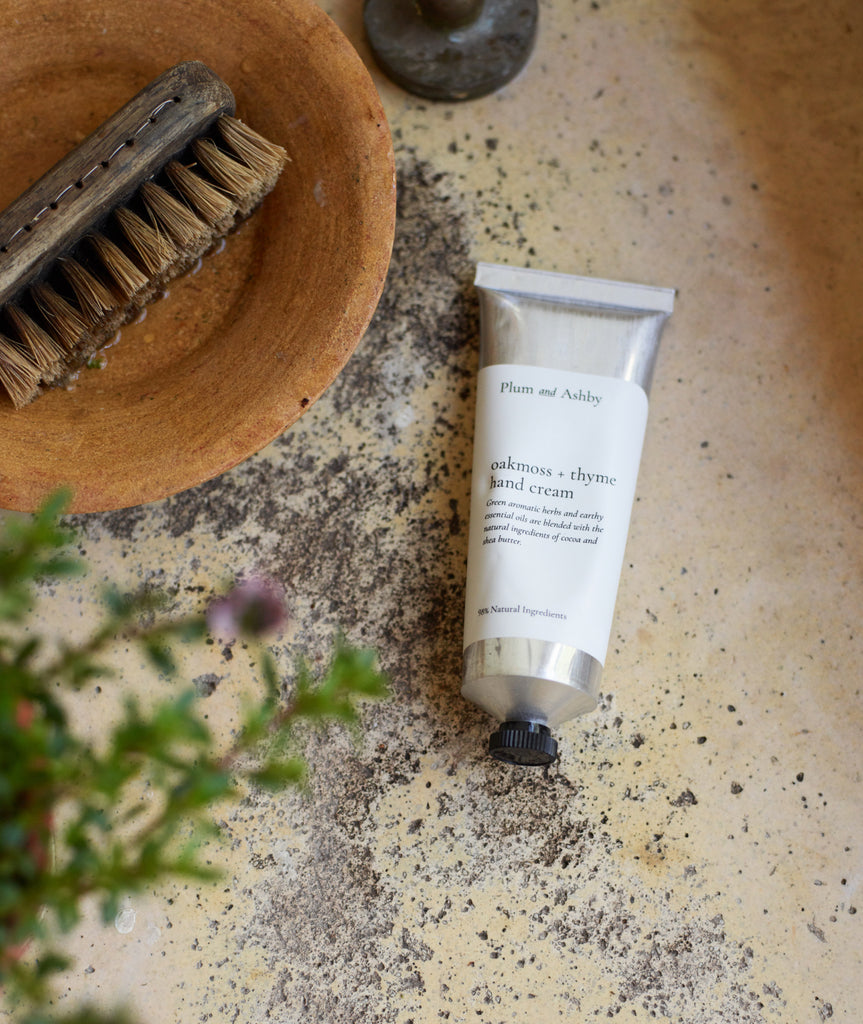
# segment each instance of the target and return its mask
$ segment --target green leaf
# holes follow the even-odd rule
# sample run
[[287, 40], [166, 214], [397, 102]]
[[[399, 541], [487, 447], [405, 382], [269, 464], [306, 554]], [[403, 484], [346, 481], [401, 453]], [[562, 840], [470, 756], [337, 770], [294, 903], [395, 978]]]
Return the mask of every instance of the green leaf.
[[177, 670], [177, 666], [171, 651], [160, 638], [144, 639], [144, 649], [151, 663], [156, 670], [166, 675], [173, 676]]
[[296, 785], [303, 782], [307, 774], [307, 768], [305, 762], [300, 759], [292, 759], [285, 761], [268, 763], [262, 767], [250, 773], [249, 778], [251, 782], [269, 790], [278, 791], [292, 785]]
[[118, 619], [125, 619], [134, 612], [134, 602], [130, 599], [129, 595], [123, 593], [113, 586], [109, 586], [103, 592], [102, 599], [110, 615]]
[[278, 701], [280, 693], [280, 677], [275, 660], [270, 651], [264, 649], [261, 653], [260, 664], [263, 680], [266, 690], [268, 704], [270, 703], [274, 704]]
[[190, 616], [172, 624], [172, 629], [178, 639], [185, 643], [197, 642], [203, 640], [208, 634], [208, 630], [206, 620], [204, 616]]
[[62, 487], [54, 490], [43, 502], [36, 514], [36, 522], [41, 526], [48, 528], [54, 528], [60, 516], [66, 511], [72, 500], [72, 491], [68, 488]]
[[40, 576], [52, 578], [59, 578], [82, 574], [85, 569], [85, 564], [82, 560], [70, 556], [58, 555], [43, 562], [40, 569]]
[[186, 813], [194, 809], [205, 807], [223, 798], [233, 791], [233, 784], [228, 773], [198, 766], [176, 787], [171, 795], [171, 802], [175, 811], [181, 810]]
[[377, 659], [374, 650], [350, 647], [343, 641], [339, 641], [326, 684], [336, 690], [365, 696], [382, 697], [387, 693], [387, 680], [377, 667]]
[[41, 637], [32, 637], [21, 645], [16, 652], [14, 660], [15, 666], [20, 668], [25, 666], [39, 651], [42, 646], [43, 642]]
[[80, 912], [76, 901], [62, 901], [55, 904], [54, 909], [59, 929], [64, 933], [68, 933], [76, 926], [80, 919]]

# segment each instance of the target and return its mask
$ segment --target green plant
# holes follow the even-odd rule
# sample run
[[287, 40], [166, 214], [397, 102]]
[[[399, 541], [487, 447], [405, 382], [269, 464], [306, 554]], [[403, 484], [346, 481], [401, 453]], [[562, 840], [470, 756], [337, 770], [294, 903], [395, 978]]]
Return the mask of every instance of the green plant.
[[[70, 552], [74, 535], [61, 524], [66, 497], [57, 494], [34, 516], [9, 518], [0, 537], [0, 987], [20, 1024], [49, 1024], [60, 1019], [51, 1015], [52, 977], [66, 965], [54, 940], [79, 920], [82, 899], [96, 897], [105, 921], [114, 919], [123, 897], [172, 876], [214, 877], [198, 855], [202, 838], [217, 832], [210, 813], [214, 803], [237, 798], [251, 785], [277, 789], [302, 782], [307, 767], [292, 743], [298, 723], [337, 720], [349, 724], [358, 722], [357, 699], [384, 696], [386, 685], [372, 652], [337, 641], [328, 671], [319, 681], [301, 659], [291, 685], [283, 685], [275, 659], [259, 639], [264, 631], [280, 624], [284, 607], [268, 583], [253, 580], [238, 584], [201, 614], [169, 615], [165, 595], [146, 591], [130, 595], [107, 591], [104, 620], [85, 640], [74, 643], [35, 633], [34, 614], [44, 581], [82, 572], [83, 562]], [[176, 645], [205, 642], [211, 630], [232, 631], [257, 650], [262, 692], [245, 711], [241, 729], [227, 752], [220, 753], [193, 686], [174, 688], [169, 696], [144, 708], [127, 686], [122, 708], [97, 744], [83, 737], [63, 695], [112, 674], [107, 657], [118, 639], [140, 646], [155, 671], [174, 679], [177, 675]], [[117, 1024], [128, 1019], [121, 1010], [108, 1016], [86, 1007], [62, 1018], [65, 1024]], [[134, 799], [135, 790], [145, 783], [154, 799]], [[20, 956], [23, 947], [34, 942], [39, 956]]]

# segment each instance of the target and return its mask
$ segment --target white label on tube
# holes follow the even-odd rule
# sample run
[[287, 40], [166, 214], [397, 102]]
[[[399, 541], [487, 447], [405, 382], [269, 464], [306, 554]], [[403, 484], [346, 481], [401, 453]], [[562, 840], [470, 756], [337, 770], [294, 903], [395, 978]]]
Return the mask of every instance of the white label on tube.
[[465, 647], [479, 640], [501, 637], [519, 637], [568, 644], [605, 663], [647, 418], [648, 397], [637, 384], [615, 378], [521, 365], [494, 364], [479, 371], [478, 383], [465, 620]]

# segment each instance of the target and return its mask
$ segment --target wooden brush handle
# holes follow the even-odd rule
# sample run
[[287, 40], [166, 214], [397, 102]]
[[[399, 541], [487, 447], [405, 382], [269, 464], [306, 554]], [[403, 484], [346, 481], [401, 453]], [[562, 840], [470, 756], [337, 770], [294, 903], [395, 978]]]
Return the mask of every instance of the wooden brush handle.
[[234, 97], [226, 84], [201, 62], [191, 61], [176, 65], [155, 79], [29, 188], [0, 215], [0, 308], [46, 273], [55, 260], [64, 255], [89, 232], [97, 229], [111, 211], [129, 200], [141, 184], [184, 150], [193, 139], [203, 134], [222, 113], [234, 113]]

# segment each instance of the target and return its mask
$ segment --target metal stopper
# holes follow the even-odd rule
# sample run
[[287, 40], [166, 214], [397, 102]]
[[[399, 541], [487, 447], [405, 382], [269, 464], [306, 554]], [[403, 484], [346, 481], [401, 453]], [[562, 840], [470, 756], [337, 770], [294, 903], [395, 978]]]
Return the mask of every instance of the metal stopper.
[[517, 75], [529, 58], [535, 41], [538, 18], [537, 0], [364, 0], [364, 23], [369, 44], [382, 70], [401, 87], [412, 93], [432, 100], [455, 101], [476, 98], [497, 90]]

